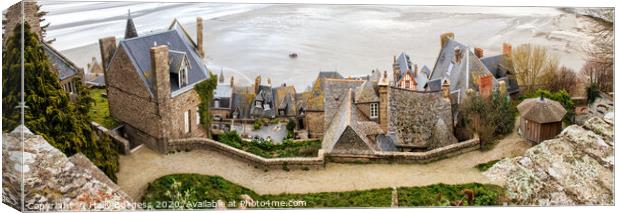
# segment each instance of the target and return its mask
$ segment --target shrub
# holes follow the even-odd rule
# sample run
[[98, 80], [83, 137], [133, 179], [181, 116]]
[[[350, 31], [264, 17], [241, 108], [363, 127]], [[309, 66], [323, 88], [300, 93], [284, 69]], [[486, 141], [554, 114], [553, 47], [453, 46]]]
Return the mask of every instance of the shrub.
[[285, 140], [280, 144], [274, 144], [264, 139], [255, 139], [251, 141], [243, 141], [236, 131], [229, 131], [219, 136], [218, 141], [225, 144], [266, 158], [283, 157], [313, 157], [318, 155], [318, 151], [321, 147], [321, 141], [317, 140], [313, 141], [295, 142], [289, 139]]
[[588, 104], [593, 104], [596, 99], [596, 98], [600, 97], [600, 90], [599, 90], [597, 85], [595, 84], [591, 84], [586, 88], [587, 92], [587, 100]]
[[481, 142], [481, 148], [484, 150], [490, 149], [501, 136], [511, 133], [513, 131], [516, 118], [516, 109], [512, 104], [509, 97], [495, 92], [490, 98], [484, 98], [474, 95], [469, 96], [463, 103], [459, 110], [461, 111], [462, 119], [467, 130], [474, 133], [477, 133]]

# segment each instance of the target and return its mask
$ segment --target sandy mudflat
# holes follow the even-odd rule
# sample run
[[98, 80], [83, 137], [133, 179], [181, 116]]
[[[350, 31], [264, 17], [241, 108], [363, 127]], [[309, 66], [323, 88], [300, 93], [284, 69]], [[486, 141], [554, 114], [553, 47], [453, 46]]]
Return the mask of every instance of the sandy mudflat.
[[198, 150], [167, 155], [162, 155], [144, 147], [129, 156], [120, 156], [120, 170], [118, 174], [118, 185], [137, 201], [141, 197], [149, 183], [164, 175], [180, 173], [196, 173], [208, 175], [217, 175], [255, 191], [260, 194], [297, 193], [343, 191], [404, 186], [419, 186], [440, 183], [452, 184], [476, 182], [483, 183], [491, 182], [473, 167], [478, 164], [506, 157], [521, 155], [531, 145], [514, 135], [501, 141], [493, 150], [485, 152], [474, 151], [446, 159], [426, 164], [346, 164], [328, 163], [324, 169], [306, 171], [300, 170], [287, 171], [277, 170], [264, 171], [246, 163], [210, 150]]
[[[409, 53], [414, 63], [433, 68], [439, 49], [439, 35], [444, 32], [454, 32], [457, 40], [473, 47], [483, 47], [486, 55], [500, 54], [502, 42], [509, 42], [515, 45], [529, 42], [546, 46], [559, 56], [562, 64], [577, 70], [584, 64], [582, 49], [589, 41], [585, 19], [555, 8], [533, 7], [473, 7], [350, 5], [310, 5], [306, 4], [286, 5], [209, 4], [127, 3], [96, 3], [55, 4], [51, 1], [42, 7], [50, 13], [45, 17], [51, 24], [47, 37], [58, 39], [53, 45], [82, 67], [94, 56], [99, 57], [97, 39], [106, 36], [116, 36], [122, 39], [127, 11], [131, 9], [139, 34], [147, 34], [165, 29], [175, 17], [180, 19], [193, 36], [195, 16], [203, 16], [207, 22], [205, 26], [207, 62], [217, 74], [223, 68], [226, 75], [234, 74], [238, 82], [253, 82], [255, 75], [262, 74], [264, 79], [269, 77], [276, 86], [284, 82], [296, 86], [299, 91], [305, 89], [321, 70], [337, 70], [344, 75], [367, 75], [371, 69], [391, 70], [392, 56], [404, 51]], [[298, 59], [288, 59], [289, 52], [299, 53]]]

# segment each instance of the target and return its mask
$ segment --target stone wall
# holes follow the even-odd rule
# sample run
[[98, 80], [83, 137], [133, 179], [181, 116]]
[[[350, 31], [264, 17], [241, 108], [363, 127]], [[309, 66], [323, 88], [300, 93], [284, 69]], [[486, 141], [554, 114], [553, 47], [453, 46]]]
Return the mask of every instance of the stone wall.
[[113, 142], [114, 142], [120, 153], [125, 155], [130, 154], [131, 147], [129, 141], [116, 133], [115, 131], [111, 130], [108, 129], [95, 122], [90, 121], [90, 123], [98, 138], [99, 140], [103, 137], [107, 137], [108, 138]]
[[331, 162], [346, 163], [427, 163], [475, 150], [480, 149], [480, 143], [478, 137], [470, 140], [461, 142], [424, 152], [377, 152], [370, 154], [362, 155], [364, 154], [342, 154], [330, 153], [326, 154], [327, 161]]
[[169, 140], [167, 149], [171, 152], [188, 151], [198, 149], [207, 149], [214, 150], [229, 156], [249, 163], [259, 168], [270, 169], [282, 169], [285, 167], [288, 169], [300, 169], [323, 168], [326, 162], [353, 163], [427, 163], [463, 153], [479, 149], [480, 145], [478, 137], [473, 139], [455, 144], [424, 152], [379, 152], [363, 154], [358, 153], [354, 154], [336, 154], [332, 153], [328, 154], [320, 149], [317, 157], [300, 157], [278, 158], [264, 158], [210, 139], [200, 138], [188, 138], [188, 139]]
[[305, 114], [305, 127], [308, 131], [309, 137], [312, 138], [322, 138], [324, 133], [324, 122], [324, 112], [322, 111], [306, 111]]
[[[124, 211], [136, 209], [131, 198], [116, 185], [109, 178], [84, 156], [80, 154], [68, 157], [59, 150], [50, 145], [43, 137], [31, 134], [26, 128], [24, 141], [20, 141], [20, 134], [17, 130], [9, 134], [3, 134], [2, 146], [3, 202], [10, 206], [19, 210], [30, 211], [95, 211]], [[23, 183], [25, 199], [21, 200], [21, 183]], [[20, 209], [23, 200], [24, 209]]]
[[210, 149], [240, 160], [250, 163], [257, 167], [265, 169], [311, 169], [322, 168], [324, 165], [324, 160], [323, 151], [320, 149], [317, 157], [300, 157], [278, 158], [264, 158], [242, 150], [240, 150], [222, 143], [212, 140], [204, 138], [187, 138], [189, 139], [168, 140], [168, 150], [173, 151], [186, 151], [198, 149]]
[[[457, 142], [453, 135], [451, 106], [449, 101], [443, 98], [441, 91], [435, 92], [419, 92], [403, 89], [391, 87], [389, 90], [389, 103], [388, 117], [393, 119], [388, 120], [388, 132], [394, 132], [400, 139], [401, 144], [419, 147], [438, 147], [428, 142], [436, 141], [446, 135], [453, 136], [443, 140], [445, 140], [442, 145], [452, 144]], [[438, 129], [444, 129], [448, 132], [433, 134], [433, 130], [439, 128], [433, 128], [438, 124], [442, 124], [446, 127]], [[443, 122], [439, 122], [440, 118]]]

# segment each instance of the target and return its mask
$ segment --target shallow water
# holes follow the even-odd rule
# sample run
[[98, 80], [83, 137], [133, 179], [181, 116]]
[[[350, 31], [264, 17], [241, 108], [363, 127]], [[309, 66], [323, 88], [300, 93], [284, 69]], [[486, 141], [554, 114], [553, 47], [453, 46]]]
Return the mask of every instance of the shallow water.
[[[57, 38], [53, 46], [61, 50], [79, 65], [85, 66], [92, 56], [99, 57], [97, 39], [107, 36], [123, 36], [128, 8], [131, 9], [139, 34], [147, 34], [165, 29], [176, 16], [193, 35], [195, 30], [195, 16], [202, 16], [206, 21], [205, 29], [207, 62], [210, 68], [218, 74], [222, 68], [227, 77], [233, 74], [239, 81], [247, 83], [252, 82], [256, 75], [261, 74], [263, 79], [270, 78], [275, 86], [283, 83], [294, 84], [300, 92], [307, 87], [321, 70], [337, 70], [345, 76], [369, 74], [372, 69], [391, 70], [392, 57], [404, 51], [409, 53], [414, 63], [427, 66], [432, 69], [439, 51], [439, 33], [454, 32], [458, 41], [476, 47], [485, 48], [485, 55], [499, 54], [502, 42], [517, 44], [530, 42], [546, 46], [559, 55], [563, 64], [578, 70], [583, 63], [581, 49], [587, 41], [579, 20], [556, 8], [459, 7], [425, 6], [309, 5], [222, 4], [152, 3], [97, 3], [90, 2], [65, 4], [51, 3], [44, 4], [43, 9], [49, 11], [47, 19], [51, 24], [48, 31], [48, 38]], [[287, 56], [294, 51], [300, 56], [293, 60]], [[556, 34], [566, 36], [558, 38], [551, 36]]]

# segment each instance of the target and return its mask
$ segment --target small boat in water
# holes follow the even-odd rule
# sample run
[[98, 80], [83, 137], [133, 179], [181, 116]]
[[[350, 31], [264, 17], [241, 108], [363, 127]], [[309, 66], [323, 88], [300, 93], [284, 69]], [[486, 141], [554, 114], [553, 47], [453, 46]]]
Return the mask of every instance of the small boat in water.
[[297, 58], [298, 56], [298, 54], [296, 53], [289, 53], [289, 57], [292, 58]]

